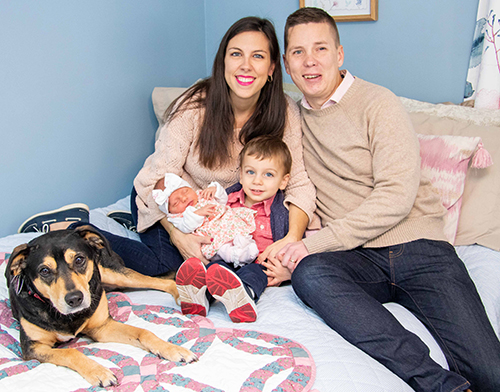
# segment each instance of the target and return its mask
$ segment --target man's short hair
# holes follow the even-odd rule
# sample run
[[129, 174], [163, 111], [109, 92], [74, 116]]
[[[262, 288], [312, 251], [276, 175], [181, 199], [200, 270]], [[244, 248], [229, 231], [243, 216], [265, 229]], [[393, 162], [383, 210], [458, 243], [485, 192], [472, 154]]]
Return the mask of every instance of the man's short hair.
[[288, 46], [288, 37], [289, 29], [293, 27], [301, 24], [314, 23], [326, 23], [330, 25], [334, 34], [334, 38], [338, 48], [340, 44], [340, 38], [337, 26], [333, 18], [325, 11], [321, 9], [312, 7], [299, 8], [299, 9], [293, 13], [289, 15], [286, 21], [284, 32], [284, 48], [286, 53]]
[[240, 166], [241, 168], [245, 156], [251, 156], [260, 160], [264, 159], [275, 160], [283, 169], [285, 174], [289, 174], [291, 170], [292, 162], [291, 154], [288, 147], [284, 141], [276, 137], [272, 136], [264, 135], [252, 139], [244, 145], [239, 157], [240, 161]]

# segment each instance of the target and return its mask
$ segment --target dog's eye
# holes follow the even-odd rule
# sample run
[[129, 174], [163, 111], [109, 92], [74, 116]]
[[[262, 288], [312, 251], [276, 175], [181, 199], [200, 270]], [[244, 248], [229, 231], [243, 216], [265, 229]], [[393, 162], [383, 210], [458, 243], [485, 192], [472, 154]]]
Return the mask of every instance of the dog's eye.
[[81, 256], [77, 256], [74, 261], [75, 265], [80, 266], [84, 265], [86, 260], [85, 257]]
[[49, 276], [51, 272], [49, 268], [45, 267], [44, 267], [39, 270], [39, 274], [44, 277], [45, 277]]

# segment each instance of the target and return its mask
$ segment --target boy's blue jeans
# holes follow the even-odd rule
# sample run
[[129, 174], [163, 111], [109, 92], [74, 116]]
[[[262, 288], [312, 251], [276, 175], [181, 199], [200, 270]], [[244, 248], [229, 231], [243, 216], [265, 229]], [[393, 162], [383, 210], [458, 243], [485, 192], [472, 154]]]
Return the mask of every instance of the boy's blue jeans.
[[[416, 391], [462, 391], [470, 387], [473, 392], [500, 391], [500, 343], [492, 328], [475, 287], [462, 261], [458, 258], [452, 245], [446, 242], [423, 240], [382, 248], [358, 248], [348, 251], [322, 253], [309, 255], [298, 264], [292, 276], [292, 285], [298, 296], [318, 313], [327, 324], [347, 340], [384, 365], [406, 382]], [[381, 303], [397, 302], [412, 312], [430, 331], [446, 356], [451, 371], [445, 370], [430, 358], [427, 346], [415, 335], [404, 328]]]

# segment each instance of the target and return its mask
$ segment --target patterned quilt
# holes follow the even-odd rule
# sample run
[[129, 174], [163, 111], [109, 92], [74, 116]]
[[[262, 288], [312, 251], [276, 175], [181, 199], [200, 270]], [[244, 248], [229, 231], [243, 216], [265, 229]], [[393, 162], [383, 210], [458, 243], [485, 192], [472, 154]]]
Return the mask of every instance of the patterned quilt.
[[[120, 385], [108, 389], [119, 391], [176, 391], [216, 392], [231, 391], [251, 392], [266, 391], [289, 392], [309, 391], [314, 382], [315, 374], [315, 363], [305, 347], [289, 339], [271, 334], [248, 330], [229, 328], [216, 328], [208, 318], [197, 316], [185, 316], [175, 309], [163, 306], [140, 304], [133, 304], [125, 293], [113, 292], [107, 294], [111, 316], [116, 320], [150, 330], [166, 341], [189, 348], [198, 354], [200, 360], [190, 364], [165, 361], [145, 351], [128, 345], [111, 343], [96, 343], [82, 336], [60, 346], [75, 348], [112, 370], [119, 380]], [[63, 367], [31, 361], [22, 361], [19, 340], [19, 323], [13, 318], [8, 299], [0, 299], [0, 391], [96, 391], [105, 389], [91, 387], [78, 373]], [[7, 257], [6, 253], [0, 253], [0, 266]]]

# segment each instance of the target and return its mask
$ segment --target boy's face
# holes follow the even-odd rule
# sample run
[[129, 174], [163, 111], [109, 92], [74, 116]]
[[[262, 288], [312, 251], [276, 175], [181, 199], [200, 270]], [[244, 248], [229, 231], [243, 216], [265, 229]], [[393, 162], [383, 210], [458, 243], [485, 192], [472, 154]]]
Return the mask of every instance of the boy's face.
[[290, 175], [285, 173], [283, 168], [276, 159], [257, 159], [256, 157], [245, 155], [242, 161], [240, 176], [240, 180], [245, 196], [245, 206], [250, 207], [254, 204], [273, 197], [279, 189], [285, 189], [289, 179]]
[[188, 187], [182, 187], [172, 192], [168, 200], [168, 209], [170, 213], [175, 214], [181, 213], [185, 211], [188, 206], [195, 206], [198, 201], [198, 197], [196, 193], [192, 188]]

